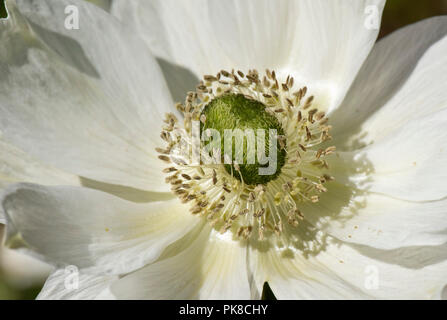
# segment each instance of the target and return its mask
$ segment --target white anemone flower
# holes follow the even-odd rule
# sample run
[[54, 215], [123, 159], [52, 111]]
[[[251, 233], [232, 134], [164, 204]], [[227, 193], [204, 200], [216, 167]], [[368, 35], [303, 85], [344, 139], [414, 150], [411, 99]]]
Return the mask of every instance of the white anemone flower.
[[[0, 35], [0, 186], [4, 189], [1, 204], [7, 231], [6, 244], [55, 265], [58, 269], [50, 276], [39, 297], [45, 299], [91, 299], [95, 298], [142, 299], [259, 299], [266, 281], [278, 299], [443, 298], [447, 293], [446, 145], [447, 95], [447, 17], [436, 17], [404, 28], [376, 43], [384, 0], [244, 0], [193, 0], [113, 1], [109, 13], [89, 3], [75, 0], [36, 1], [7, 1], [10, 18], [1, 22]], [[174, 138], [175, 129], [189, 133], [193, 119], [220, 127], [226, 122], [244, 125], [266, 123], [266, 127], [279, 129], [279, 172], [266, 180], [260, 180], [239, 163], [192, 165], [174, 157], [182, 141], [188, 144], [190, 137]], [[79, 272], [77, 286], [67, 286], [67, 278], [72, 270]], [[79, 14], [79, 28], [73, 28], [74, 11]]]

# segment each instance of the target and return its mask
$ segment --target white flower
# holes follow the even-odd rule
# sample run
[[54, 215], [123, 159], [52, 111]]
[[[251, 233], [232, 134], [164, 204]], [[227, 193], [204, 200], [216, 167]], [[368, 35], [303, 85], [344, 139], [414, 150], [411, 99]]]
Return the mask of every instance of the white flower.
[[[432, 18], [404, 28], [374, 44], [379, 30], [365, 19], [379, 19], [385, 2], [379, 0], [325, 1], [241, 1], [201, 0], [113, 1], [111, 11], [118, 19], [89, 3], [78, 1], [7, 1], [11, 19], [2, 22], [0, 33], [0, 183], [4, 189], [1, 203], [7, 227], [7, 244], [60, 267], [49, 278], [39, 298], [238, 299], [259, 298], [266, 281], [278, 299], [327, 298], [439, 298], [446, 294], [447, 257], [446, 180], [447, 61], [447, 17]], [[227, 180], [224, 169], [214, 173], [209, 167], [188, 195], [193, 197], [187, 205], [180, 202], [165, 181], [167, 169], [154, 150], [164, 145], [160, 137], [166, 113], [178, 114], [174, 102], [184, 100], [188, 90], [193, 90], [202, 76], [219, 74], [220, 70], [240, 70], [256, 79], [252, 70], [275, 70], [279, 83], [279, 109], [294, 90], [306, 87], [309, 100], [291, 101], [294, 120], [307, 101], [330, 118], [331, 145], [338, 150], [312, 175], [303, 173], [313, 187], [305, 192], [298, 185], [286, 185], [278, 198], [272, 193], [274, 181], [226, 208], [240, 186], [236, 180]], [[212, 225], [207, 220], [211, 213], [190, 214], [191, 202], [201, 206], [196, 198], [214, 192], [224, 181], [230, 181], [224, 207], [229, 210]], [[65, 29], [65, 6], [74, 4], [79, 10], [79, 29]], [[250, 196], [257, 206], [226, 229], [225, 224]], [[66, 266], [74, 265], [80, 271], [78, 290], [66, 286]], [[230, 83], [230, 92], [240, 91], [268, 103], [253, 86], [248, 89]], [[305, 219], [281, 223], [277, 219], [288, 220], [284, 207], [296, 208]], [[296, 135], [286, 134], [287, 148], [307, 137], [304, 125]], [[278, 202], [278, 210], [261, 204], [262, 193]], [[189, 175], [174, 163], [183, 190]], [[323, 178], [326, 164], [335, 180]], [[308, 156], [316, 156], [318, 149], [305, 148]], [[277, 116], [283, 126], [292, 118]], [[317, 201], [304, 201], [310, 191]], [[239, 229], [247, 222], [252, 222], [251, 229]], [[261, 237], [262, 221], [266, 222], [265, 234]], [[310, 126], [310, 141], [316, 134]], [[329, 135], [323, 127], [317, 132]]]

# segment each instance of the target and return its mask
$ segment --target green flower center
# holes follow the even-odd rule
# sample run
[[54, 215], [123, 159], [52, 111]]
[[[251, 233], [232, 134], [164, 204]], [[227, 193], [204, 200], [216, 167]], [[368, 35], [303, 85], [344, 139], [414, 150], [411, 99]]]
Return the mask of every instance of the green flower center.
[[316, 203], [327, 189], [324, 184], [335, 179], [327, 173], [329, 157], [336, 152], [335, 147], [322, 145], [331, 139], [329, 121], [324, 112], [319, 110], [313, 95], [307, 96], [307, 87], [295, 88], [293, 77], [288, 76], [283, 83], [276, 76], [276, 72], [267, 70], [262, 77], [257, 70], [249, 70], [246, 75], [241, 70], [228, 72], [223, 69], [215, 75], [205, 75], [193, 92], [188, 92], [184, 104], [178, 103], [175, 108], [184, 115], [181, 123], [173, 113], [167, 114], [160, 137], [165, 141], [165, 148], [157, 148], [159, 159], [170, 166], [163, 169], [172, 191], [184, 203], [190, 203], [188, 211], [206, 219], [214, 229], [224, 233], [231, 230], [235, 237], [247, 240], [257, 236], [260, 242], [276, 236], [282, 245], [289, 242], [290, 228], [299, 228], [306, 215], [304, 202]]
[[204, 145], [210, 151], [217, 148], [221, 150], [221, 160], [225, 165], [225, 170], [239, 180], [249, 185], [264, 185], [278, 177], [286, 160], [285, 142], [283, 129], [276, 117], [266, 111], [266, 106], [261, 102], [248, 98], [241, 94], [225, 94], [214, 99], [204, 108], [201, 114], [201, 136], [209, 129], [219, 132], [220, 141], [210, 141]]

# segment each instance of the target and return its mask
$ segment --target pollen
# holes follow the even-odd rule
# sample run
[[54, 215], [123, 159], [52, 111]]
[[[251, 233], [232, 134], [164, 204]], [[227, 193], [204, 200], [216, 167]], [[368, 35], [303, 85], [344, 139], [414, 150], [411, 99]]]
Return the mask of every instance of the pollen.
[[[306, 219], [306, 213], [300, 208], [304, 202], [317, 203], [321, 194], [327, 192], [326, 184], [335, 179], [328, 173], [330, 156], [336, 152], [335, 147], [326, 145], [331, 140], [329, 120], [325, 113], [316, 105], [314, 96], [308, 94], [307, 87], [295, 88], [293, 76], [280, 83], [274, 71], [267, 70], [262, 77], [255, 69], [245, 74], [241, 71], [221, 71], [215, 75], [205, 75], [194, 92], [189, 92], [184, 102], [175, 106], [184, 116], [179, 120], [172, 112], [166, 115], [164, 126], [160, 136], [166, 145], [156, 149], [160, 159], [165, 165], [166, 183], [170, 184], [172, 192], [189, 208], [190, 213], [207, 220], [211, 226], [222, 233], [231, 232], [240, 239], [255, 237], [262, 241], [276, 237], [283, 239], [289, 228], [299, 228], [302, 221]], [[231, 143], [232, 152], [228, 153], [223, 140], [216, 137], [227, 129], [260, 129], [275, 129], [274, 144], [254, 134], [256, 148], [261, 141], [261, 149], [275, 145], [276, 163], [275, 172], [264, 173], [266, 165], [259, 158], [259, 147], [253, 156], [254, 162], [247, 163], [249, 156], [249, 135], [244, 136], [240, 157], [234, 147], [237, 143]], [[273, 153], [264, 152], [268, 157]]]

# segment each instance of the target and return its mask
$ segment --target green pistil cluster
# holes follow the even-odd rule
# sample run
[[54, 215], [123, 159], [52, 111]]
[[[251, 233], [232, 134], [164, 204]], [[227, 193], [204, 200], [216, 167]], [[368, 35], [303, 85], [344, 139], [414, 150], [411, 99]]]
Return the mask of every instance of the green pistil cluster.
[[[247, 129], [251, 129], [255, 134], [255, 140], [258, 141], [257, 133], [259, 129], [264, 130], [265, 142], [265, 155], [269, 157], [270, 144], [271, 140], [269, 133], [270, 129], [276, 130], [278, 136], [284, 136], [284, 131], [277, 118], [265, 110], [266, 106], [262, 103], [258, 101], [250, 99], [241, 94], [226, 94], [212, 100], [202, 111], [202, 119], [206, 119], [201, 125], [201, 133], [207, 129], [212, 129], [216, 130], [220, 133], [221, 141], [221, 149], [222, 163], [224, 163], [225, 154], [230, 155], [224, 144], [225, 130], [231, 130], [240, 129], [243, 133]], [[266, 164], [260, 164], [256, 155], [254, 164], [248, 163], [247, 139], [242, 139], [243, 147], [237, 145], [239, 139], [233, 139], [232, 145], [231, 160], [243, 159], [243, 163], [237, 164], [225, 164], [226, 171], [248, 185], [266, 184], [270, 181], [275, 179], [281, 173], [281, 169], [285, 163], [286, 159], [286, 152], [284, 146], [281, 147], [276, 138], [271, 141], [277, 144], [276, 149], [276, 170], [271, 174], [260, 174], [260, 168], [269, 166]], [[236, 151], [243, 152], [242, 158]]]

